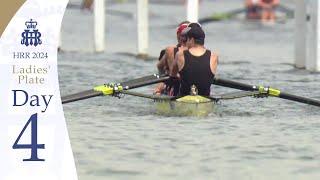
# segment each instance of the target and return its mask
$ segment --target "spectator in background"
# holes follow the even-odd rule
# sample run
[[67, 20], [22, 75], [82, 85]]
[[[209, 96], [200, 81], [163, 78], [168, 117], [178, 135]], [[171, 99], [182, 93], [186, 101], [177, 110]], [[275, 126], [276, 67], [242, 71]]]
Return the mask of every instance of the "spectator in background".
[[246, 15], [248, 19], [260, 19], [264, 22], [270, 22], [274, 21], [276, 17], [275, 14], [275, 9], [279, 4], [279, 0], [247, 0], [245, 1], [246, 9]]
[[245, 1], [246, 11], [246, 15], [247, 19], [261, 19], [261, 7], [260, 0], [247, 0]]
[[275, 13], [275, 9], [279, 4], [279, 0], [261, 0], [262, 13], [261, 16], [262, 21], [266, 22], [270, 21], [271, 22], [275, 21], [276, 17]]
[[81, 6], [82, 9], [85, 10], [92, 10], [93, 6], [92, 8], [94, 1], [95, 0], [83, 0]]

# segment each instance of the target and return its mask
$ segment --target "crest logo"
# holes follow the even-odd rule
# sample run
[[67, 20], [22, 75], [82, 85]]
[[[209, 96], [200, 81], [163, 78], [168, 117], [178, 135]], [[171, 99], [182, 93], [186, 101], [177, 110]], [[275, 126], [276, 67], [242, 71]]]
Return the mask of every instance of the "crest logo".
[[41, 33], [40, 33], [37, 28], [36, 30], [37, 22], [30, 19], [30, 21], [26, 21], [25, 23], [27, 30], [26, 28], [22, 34], [21, 33], [22, 37], [21, 44], [27, 46], [32, 45], [36, 47], [37, 46], [42, 44], [42, 42], [40, 38], [41, 37]]

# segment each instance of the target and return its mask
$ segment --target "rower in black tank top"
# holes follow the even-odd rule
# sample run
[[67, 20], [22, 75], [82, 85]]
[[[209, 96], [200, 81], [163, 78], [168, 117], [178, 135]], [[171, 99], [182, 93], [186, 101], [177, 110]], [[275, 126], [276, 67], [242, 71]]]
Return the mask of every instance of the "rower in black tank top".
[[211, 95], [210, 94], [210, 90], [211, 84], [212, 84], [214, 79], [214, 75], [211, 70], [210, 65], [211, 52], [208, 49], [203, 55], [199, 56], [195, 56], [190, 53], [189, 50], [185, 50], [184, 53], [184, 65], [182, 69], [179, 73], [180, 73], [181, 79], [180, 84], [181, 82], [180, 88], [179, 95], [183, 96], [188, 95], [190, 95], [191, 85], [195, 85], [198, 90], [198, 95], [207, 96]]

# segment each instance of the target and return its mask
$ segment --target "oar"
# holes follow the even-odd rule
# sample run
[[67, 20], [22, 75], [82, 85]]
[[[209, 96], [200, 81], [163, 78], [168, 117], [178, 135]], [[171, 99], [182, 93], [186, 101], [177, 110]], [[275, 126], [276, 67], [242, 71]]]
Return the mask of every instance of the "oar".
[[214, 21], [220, 21], [224, 20], [229, 19], [238, 14], [245, 12], [247, 10], [244, 8], [240, 8], [242, 9], [237, 9], [224, 13], [218, 13], [211, 15], [213, 16], [202, 18], [203, 19], [199, 19], [199, 23], [201, 24], [208, 23]]
[[[202, 24], [208, 23], [214, 21], [220, 21], [229, 19], [237, 15], [246, 11], [246, 8], [240, 8], [224, 13], [216, 13], [210, 16], [211, 17], [207, 17], [200, 19], [199, 18], [199, 23]], [[288, 18], [293, 18], [294, 16], [294, 12], [293, 10], [286, 7], [286, 6], [279, 4], [277, 7], [278, 10], [283, 12], [286, 13]]]
[[123, 94], [125, 94], [138, 97], [146, 98], [151, 99], [157, 101], [166, 101], [173, 100], [179, 98], [178, 96], [174, 96], [160, 95], [153, 95], [145, 94], [137, 92], [130, 91], [126, 90], [120, 92]]
[[294, 10], [291, 9], [281, 4], [280, 3], [277, 7], [278, 10], [284, 12], [286, 14], [288, 18], [294, 18]]
[[169, 80], [170, 77], [166, 75], [161, 75], [153, 74], [155, 75], [146, 76], [139, 78], [119, 83], [111, 83], [98, 86], [97, 86], [90, 90], [88, 90], [73, 94], [62, 97], [62, 102], [63, 104], [71, 102], [77, 101], [94, 97], [98, 96], [109, 95], [113, 95], [117, 93], [121, 93], [122, 91], [132, 89], [162, 82]]
[[207, 98], [209, 98], [215, 101], [216, 102], [217, 102], [221, 100], [228, 100], [241, 98], [248, 97], [252, 97], [257, 96], [262, 94], [258, 91], [238, 91], [236, 92], [226, 93], [219, 95], [212, 95]]
[[243, 83], [230, 80], [228, 80], [220, 78], [215, 78], [214, 83], [216, 85], [232, 88], [247, 91], [258, 91], [262, 94], [265, 94], [271, 96], [289, 100], [302, 103], [316, 106], [320, 106], [320, 100], [313, 99], [305, 97], [303, 97], [280, 91], [280, 90], [269, 87], [258, 86], [246, 84]]

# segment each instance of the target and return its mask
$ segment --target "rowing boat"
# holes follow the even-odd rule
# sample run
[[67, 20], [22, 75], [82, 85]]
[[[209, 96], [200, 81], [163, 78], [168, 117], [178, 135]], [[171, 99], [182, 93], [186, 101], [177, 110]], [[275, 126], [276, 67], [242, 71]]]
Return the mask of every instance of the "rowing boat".
[[[232, 10], [228, 12], [220, 13], [215, 13], [208, 17], [203, 18], [199, 19], [199, 23], [201, 24], [205, 24], [206, 23], [220, 21], [232, 19], [235, 19], [243, 21], [257, 21], [255, 20], [251, 20], [246, 18], [246, 8], [240, 8], [238, 9]], [[284, 23], [287, 19], [295, 17], [294, 16], [294, 11], [280, 4], [276, 9], [280, 12], [277, 12], [277, 16], [275, 20], [276, 22], [280, 23]]]
[[[219, 100], [226, 99], [231, 99], [243, 97], [245, 92], [246, 96], [252, 96], [253, 94], [251, 91], [250, 93], [241, 91], [240, 92], [231, 94], [231, 93], [215, 96], [206, 97], [197, 95], [191, 95], [179, 97], [178, 96], [156, 95], [151, 95], [137, 92], [129, 90], [124, 90], [126, 91], [121, 91], [121, 94], [129, 95], [143, 98], [153, 100], [155, 106], [154, 111], [155, 109], [155, 114], [167, 116], [206, 116], [214, 111], [214, 106]], [[123, 96], [119, 94], [114, 95], [121, 98]]]
[[181, 97], [175, 100], [170, 100], [156, 101], [156, 113], [160, 115], [173, 116], [206, 116], [214, 110], [214, 102], [213, 100], [206, 97], [201, 96], [197, 95], [196, 96], [192, 95], [188, 95], [188, 96]]
[[283, 92], [278, 89], [268, 87], [252, 85], [220, 78], [214, 78], [214, 85], [236, 89], [240, 91], [218, 95], [213, 95], [206, 97], [200, 96], [196, 94], [180, 97], [176, 97], [161, 95], [150, 95], [130, 91], [133, 89], [158, 83], [169, 81], [170, 77], [167, 75], [159, 75], [155, 74], [119, 83], [110, 83], [94, 87], [93, 89], [88, 90], [62, 97], [62, 102], [63, 104], [99, 96], [113, 96], [121, 98], [123, 93], [130, 95], [154, 100], [156, 104], [157, 113], [163, 115], [192, 116], [205, 116], [214, 111], [216, 102], [223, 100], [227, 100], [248, 97], [257, 97], [261, 98], [270, 96], [302, 103], [320, 107], [320, 100], [299, 96], [289, 93]]
[[[203, 117], [207, 116], [211, 113], [214, 113], [216, 109], [216, 105], [219, 101], [224, 100], [229, 100], [247, 97], [253, 97], [261, 94], [261, 92], [255, 91], [250, 92], [248, 91], [238, 91], [226, 93], [218, 95], [213, 95], [205, 97], [198, 95], [177, 96], [157, 95], [150, 95], [129, 90], [124, 90], [126, 91], [121, 91], [121, 94], [124, 94], [144, 98], [153, 100], [155, 104], [155, 114], [166, 116], [188, 116]], [[118, 94], [117, 97], [124, 97]]]

